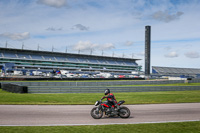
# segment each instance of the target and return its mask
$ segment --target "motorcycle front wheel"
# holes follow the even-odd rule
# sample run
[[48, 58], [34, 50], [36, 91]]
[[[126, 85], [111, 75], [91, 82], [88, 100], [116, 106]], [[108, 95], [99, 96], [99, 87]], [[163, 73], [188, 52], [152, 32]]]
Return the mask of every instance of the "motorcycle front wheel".
[[103, 115], [103, 111], [98, 109], [98, 107], [94, 107], [91, 111], [90, 113], [93, 118], [96, 119], [100, 119]]
[[130, 110], [126, 107], [121, 107], [119, 110], [119, 116], [122, 118], [128, 118], [130, 115]]

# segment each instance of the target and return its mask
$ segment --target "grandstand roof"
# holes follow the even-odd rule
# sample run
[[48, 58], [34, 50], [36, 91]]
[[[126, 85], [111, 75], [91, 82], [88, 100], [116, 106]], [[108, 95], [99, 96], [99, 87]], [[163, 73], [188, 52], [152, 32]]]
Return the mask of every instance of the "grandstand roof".
[[67, 53], [58, 52], [46, 51], [33, 50], [21, 49], [8, 48], [4, 48], [0, 47], [0, 51], [13, 51], [17, 53], [19, 52], [22, 53], [31, 53], [38, 54], [36, 53], [41, 54], [46, 54], [50, 55], [48, 54], [55, 55], [62, 55], [67, 56], [67, 55], [69, 56], [82, 57], [85, 56], [83, 57], [88, 57], [103, 58], [109, 59], [124, 60], [130, 60], [135, 61], [140, 60], [142, 59], [127, 58], [117, 57], [105, 56], [93, 55], [83, 54]]
[[152, 73], [156, 74], [154, 73], [163, 74], [191, 74], [195, 75], [196, 74], [200, 74], [200, 69], [194, 68], [182, 68], [170, 67], [166, 67], [152, 66]]

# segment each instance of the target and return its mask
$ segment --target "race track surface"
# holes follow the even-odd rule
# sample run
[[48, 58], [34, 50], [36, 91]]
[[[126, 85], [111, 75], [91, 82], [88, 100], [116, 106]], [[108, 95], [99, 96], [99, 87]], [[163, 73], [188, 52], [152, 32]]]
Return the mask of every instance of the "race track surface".
[[118, 124], [125, 124], [148, 123], [172, 122], [191, 121], [200, 121], [200, 103], [184, 103], [180, 104], [160, 104], [138, 105], [124, 105], [129, 108], [131, 112], [131, 116], [127, 119], [123, 119], [119, 117], [111, 118], [104, 117], [101, 119], [93, 119], [90, 115], [90, 110], [95, 106], [91, 105], [0, 105], [0, 126], [50, 126], [73, 125], [95, 125]]

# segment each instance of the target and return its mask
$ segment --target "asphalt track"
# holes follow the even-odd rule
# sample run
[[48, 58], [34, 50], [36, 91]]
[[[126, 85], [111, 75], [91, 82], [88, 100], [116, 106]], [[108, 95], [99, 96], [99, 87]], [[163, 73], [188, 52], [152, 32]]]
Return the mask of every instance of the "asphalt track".
[[127, 119], [123, 119], [119, 117], [110, 118], [104, 117], [101, 119], [93, 119], [90, 115], [90, 110], [95, 106], [91, 105], [0, 105], [0, 126], [53, 126], [76, 125], [95, 125], [118, 124], [127, 124], [150, 123], [156, 123], [171, 122], [194, 121], [200, 121], [200, 103], [184, 103], [180, 104], [160, 104], [138, 105], [126, 105], [131, 111], [131, 116]]

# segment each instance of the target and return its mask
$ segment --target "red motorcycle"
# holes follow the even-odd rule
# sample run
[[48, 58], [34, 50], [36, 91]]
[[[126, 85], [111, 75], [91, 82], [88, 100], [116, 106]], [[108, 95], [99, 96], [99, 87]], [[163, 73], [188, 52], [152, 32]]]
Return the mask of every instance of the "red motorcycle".
[[119, 105], [119, 108], [120, 109], [116, 110], [114, 105], [110, 105], [108, 101], [106, 101], [102, 102], [102, 98], [100, 101], [96, 101], [95, 106], [96, 106], [98, 107], [94, 107], [91, 111], [90, 113], [93, 118], [96, 119], [100, 119], [103, 115], [104, 112], [105, 114], [105, 115], [109, 117], [120, 116], [122, 118], [128, 118], [130, 115], [130, 111], [127, 107], [123, 106], [120, 106], [121, 105], [125, 102], [124, 100], [120, 101], [117, 104]]

